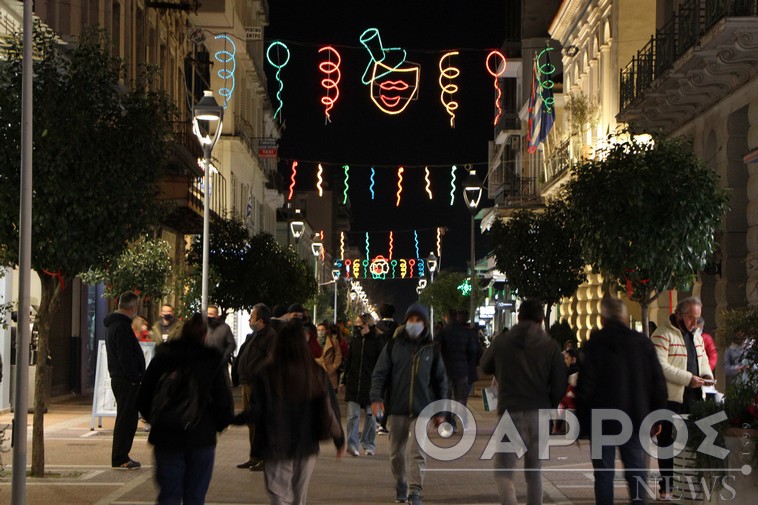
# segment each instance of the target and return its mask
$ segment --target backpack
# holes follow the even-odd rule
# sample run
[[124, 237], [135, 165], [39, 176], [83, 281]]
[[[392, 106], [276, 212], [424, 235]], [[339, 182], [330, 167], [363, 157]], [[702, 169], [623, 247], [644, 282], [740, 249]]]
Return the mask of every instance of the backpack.
[[188, 431], [194, 429], [199, 423], [203, 414], [198, 383], [192, 371], [186, 367], [180, 367], [163, 373], [157, 383], [153, 397], [150, 415], [150, 424], [154, 427], [167, 431]]

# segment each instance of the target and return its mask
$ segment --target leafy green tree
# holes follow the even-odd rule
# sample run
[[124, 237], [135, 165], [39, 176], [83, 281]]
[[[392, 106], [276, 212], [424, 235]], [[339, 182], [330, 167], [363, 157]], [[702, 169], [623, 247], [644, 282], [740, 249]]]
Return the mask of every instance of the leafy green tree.
[[549, 320], [551, 308], [566, 296], [571, 296], [585, 279], [584, 268], [585, 264], [581, 256], [581, 249], [569, 221], [565, 204], [559, 200], [549, 204], [543, 213], [525, 210], [516, 212], [512, 218], [507, 221], [496, 221], [492, 228], [492, 241], [498, 269], [505, 274], [511, 285], [521, 298], [540, 300], [546, 304], [546, 320]]
[[[41, 279], [41, 299], [36, 321], [39, 332], [39, 354], [47, 356], [50, 319], [60, 304], [63, 285], [82, 272], [103, 267], [117, 258], [128, 244], [150, 228], [158, 214], [155, 199], [171, 136], [172, 106], [165, 95], [148, 91], [144, 86], [124, 87], [122, 61], [111, 56], [111, 46], [100, 31], [84, 34], [78, 44], [68, 45], [66, 51], [47, 35], [35, 32], [33, 157], [34, 169], [32, 232], [32, 267]], [[0, 244], [9, 265], [17, 265], [19, 215], [22, 47], [18, 39], [11, 41], [5, 59], [0, 59]], [[46, 378], [49, 371], [44, 359], [37, 364], [32, 441], [31, 473], [36, 476], [44, 476], [44, 434], [43, 419]]]
[[594, 157], [572, 168], [573, 176], [565, 188], [565, 199], [569, 202], [570, 218], [577, 231], [585, 260], [620, 291], [625, 291], [630, 299], [639, 303], [642, 309], [643, 328], [647, 329], [649, 305], [664, 291], [672, 288], [681, 289], [689, 285], [715, 249], [714, 235], [727, 208], [727, 192], [719, 187], [719, 177], [693, 154], [689, 144], [684, 138], [655, 138], [653, 142], [645, 142], [627, 132]]
[[433, 307], [437, 318], [441, 317], [445, 310], [449, 309], [469, 311], [469, 300], [470, 294], [465, 296], [461, 287], [467, 282], [468, 277], [465, 273], [451, 272], [440, 272], [435, 278], [433, 283], [429, 283], [420, 295], [419, 300], [422, 304]]

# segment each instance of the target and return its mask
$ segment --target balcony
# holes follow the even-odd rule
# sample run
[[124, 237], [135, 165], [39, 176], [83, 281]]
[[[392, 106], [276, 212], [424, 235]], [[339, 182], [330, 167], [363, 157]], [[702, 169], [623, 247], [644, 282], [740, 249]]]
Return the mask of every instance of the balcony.
[[758, 0], [686, 0], [667, 24], [660, 28], [620, 72], [620, 112], [616, 119], [645, 130], [662, 130], [670, 134], [757, 76], [758, 70]]
[[[203, 224], [204, 195], [203, 190], [203, 178], [186, 175], [167, 175], [162, 178], [158, 200], [166, 205], [166, 211], [161, 223], [183, 234], [198, 234], [202, 232]], [[226, 198], [226, 179], [219, 173], [214, 173], [212, 177], [212, 190], [210, 194], [209, 208], [212, 218], [225, 218], [227, 205]]]
[[510, 207], [529, 207], [537, 204], [541, 204], [541, 200], [539, 192], [538, 181], [537, 177], [522, 177], [509, 174], [505, 176], [503, 187], [503, 194], [505, 206]]
[[192, 125], [191, 121], [175, 121], [172, 128], [174, 137], [174, 142], [171, 146], [172, 154], [171, 165], [176, 172], [187, 174], [202, 175], [202, 171], [199, 169], [197, 160], [203, 158], [203, 152], [197, 139], [192, 130]]
[[570, 140], [566, 140], [556, 148], [544, 162], [544, 176], [542, 186], [542, 194], [548, 194], [559, 185], [556, 183], [565, 177], [568, 172], [571, 165], [570, 144]]

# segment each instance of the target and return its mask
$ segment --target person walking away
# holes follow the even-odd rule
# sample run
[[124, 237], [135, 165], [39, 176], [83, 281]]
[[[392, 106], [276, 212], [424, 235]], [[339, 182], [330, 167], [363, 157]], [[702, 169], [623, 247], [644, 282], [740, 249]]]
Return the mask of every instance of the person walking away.
[[[628, 441], [620, 445], [602, 445], [591, 439], [591, 456], [594, 469], [594, 484], [595, 502], [599, 505], [612, 505], [614, 501], [614, 475], [616, 452], [618, 448], [623, 463], [631, 504], [647, 504], [646, 486], [647, 482], [646, 462], [639, 434], [641, 422], [650, 412], [666, 408], [667, 396], [666, 381], [653, 344], [644, 334], [634, 331], [627, 326], [628, 314], [623, 301], [617, 298], [605, 297], [601, 302], [601, 318], [603, 329], [592, 331], [589, 339], [583, 346], [583, 359], [576, 389], [577, 413], [582, 431], [589, 433], [594, 409], [611, 409], [622, 412], [629, 416], [633, 430]], [[621, 425], [617, 422], [603, 423], [603, 436], [621, 432]]]
[[286, 324], [278, 334], [273, 350], [272, 358], [253, 379], [251, 408], [235, 417], [234, 424], [255, 423], [255, 453], [263, 457], [265, 485], [272, 505], [306, 505], [309, 481], [316, 463], [319, 450], [319, 440], [331, 439], [335, 445], [338, 459], [345, 453], [345, 438], [340, 421], [339, 405], [325, 373], [315, 362], [305, 341], [302, 323], [296, 319]]
[[152, 340], [158, 345], [178, 337], [181, 331], [181, 323], [175, 318], [173, 305], [165, 304], [161, 306], [161, 319], [153, 325], [151, 332]]
[[[394, 315], [396, 311], [395, 307], [391, 304], [383, 303], [379, 309], [380, 320], [376, 324], [377, 333], [385, 343], [394, 337], [399, 324], [394, 320]], [[388, 434], [389, 432], [386, 425], [387, 421], [387, 417], [385, 416], [381, 419], [377, 419], [378, 426], [377, 429], [377, 434], [384, 435]]]
[[[407, 310], [404, 325], [398, 328], [395, 337], [387, 342], [375, 366], [371, 381], [370, 395], [372, 411], [376, 417], [388, 416], [390, 444], [390, 462], [392, 474], [395, 480], [396, 502], [406, 502], [415, 505], [422, 505], [423, 480], [426, 463], [426, 455], [421, 448], [415, 434], [416, 421], [422, 410], [435, 400], [446, 399], [448, 387], [445, 369], [438, 347], [432, 340], [428, 310], [424, 305], [412, 304]], [[444, 421], [444, 414], [434, 418], [436, 427]], [[408, 447], [410, 433], [410, 450]]]
[[[252, 383], [255, 376], [259, 374], [265, 364], [270, 360], [277, 335], [271, 326], [271, 311], [265, 304], [259, 303], [252, 308], [249, 323], [254, 332], [249, 343], [239, 353], [237, 371], [242, 390], [243, 410], [249, 410], [252, 393]], [[241, 469], [248, 468], [252, 471], [263, 471], [263, 460], [254, 454], [255, 424], [248, 424], [250, 448], [248, 460], [235, 466]]]
[[[372, 373], [384, 346], [382, 339], [376, 334], [374, 318], [368, 312], [356, 317], [354, 324], [354, 334], [350, 344], [350, 348], [344, 371], [340, 380], [340, 393], [344, 392], [347, 405], [347, 453], [353, 456], [359, 456], [359, 442], [366, 455], [370, 456], [375, 454], [376, 423], [370, 408], [370, 394], [372, 383]], [[359, 441], [359, 428], [361, 409], [365, 417], [362, 435]]]
[[[217, 350], [203, 345], [207, 332], [207, 326], [202, 315], [196, 312], [183, 326], [179, 337], [159, 347], [145, 374], [138, 398], [138, 407], [141, 414], [152, 426], [147, 440], [154, 446], [155, 467], [154, 472], [159, 491], [157, 501], [159, 505], [203, 505], [213, 473], [217, 435], [228, 426], [234, 413], [232, 394], [227, 374]], [[198, 411], [191, 425], [183, 429], [164, 425], [165, 419], [151, 417], [155, 412], [154, 400], [161, 381], [175, 370], [187, 375], [194, 384], [195, 388], [188, 388], [188, 395], [195, 395], [194, 401]]]
[[113, 434], [111, 464], [113, 468], [126, 469], [140, 468], [141, 464], [129, 457], [138, 424], [137, 397], [141, 380], [145, 372], [145, 357], [131, 327], [132, 320], [136, 317], [138, 310], [139, 296], [132, 292], [124, 292], [119, 296], [118, 309], [103, 320], [106, 330], [105, 342], [111, 386], [116, 402], [117, 411]]
[[[498, 335], [482, 356], [480, 366], [484, 373], [494, 374], [498, 382], [498, 414], [502, 416], [507, 411], [526, 448], [524, 460], [528, 505], [540, 505], [543, 499], [541, 467], [543, 462], [539, 459], [539, 409], [556, 409], [566, 389], [566, 366], [559, 345], [547, 335], [543, 327], [544, 314], [542, 304], [536, 300], [530, 299], [522, 302], [519, 308], [517, 324], [507, 333]], [[514, 453], [497, 453], [495, 457], [495, 478], [502, 505], [517, 505], [513, 473], [517, 458]]]
[[223, 363], [229, 363], [232, 355], [236, 349], [236, 341], [233, 333], [230, 327], [220, 316], [218, 307], [214, 305], [209, 305], [207, 309], [208, 331], [208, 335], [205, 341], [205, 345], [216, 349], [222, 357]]
[[[681, 300], [677, 305], [674, 313], [658, 327], [651, 337], [667, 383], [667, 409], [677, 414], [689, 413], [693, 403], [703, 401], [702, 387], [713, 377], [704, 348], [703, 340], [697, 328], [697, 320], [701, 316], [702, 304], [699, 298], [693, 296]], [[659, 499], [669, 501], [672, 497], [671, 487], [673, 476], [673, 457], [663, 457], [659, 455], [658, 462], [661, 475], [659, 486]], [[663, 420], [658, 438], [658, 447], [668, 447], [673, 445], [673, 422]]]
[[[438, 332], [434, 339], [439, 345], [448, 379], [448, 397], [466, 406], [469, 393], [469, 381], [470, 363], [475, 362], [478, 354], [478, 343], [472, 336], [472, 331], [458, 322], [456, 310], [448, 309], [445, 314], [446, 325]], [[457, 426], [453, 414], [449, 412], [447, 419], [456, 434]], [[468, 419], [461, 419], [464, 430], [468, 423]]]
[[336, 392], [339, 384], [340, 374], [339, 374], [342, 364], [342, 354], [337, 335], [337, 326], [333, 327], [333, 332], [328, 329], [321, 330], [327, 326], [322, 324], [318, 326], [319, 336], [319, 340], [321, 337], [321, 332], [324, 331], [324, 344], [322, 356], [316, 359], [317, 363], [324, 368], [329, 378], [332, 389]]

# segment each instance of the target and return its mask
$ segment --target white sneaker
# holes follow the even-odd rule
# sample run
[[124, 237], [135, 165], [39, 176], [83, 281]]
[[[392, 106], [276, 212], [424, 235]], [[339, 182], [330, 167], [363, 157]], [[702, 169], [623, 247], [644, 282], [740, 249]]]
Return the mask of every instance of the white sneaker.
[[375, 450], [371, 449], [367, 449], [366, 451], [365, 449], [365, 455], [368, 456], [374, 456], [375, 454]]
[[350, 448], [350, 449], [347, 450], [347, 453], [355, 457], [360, 456], [359, 450]]

